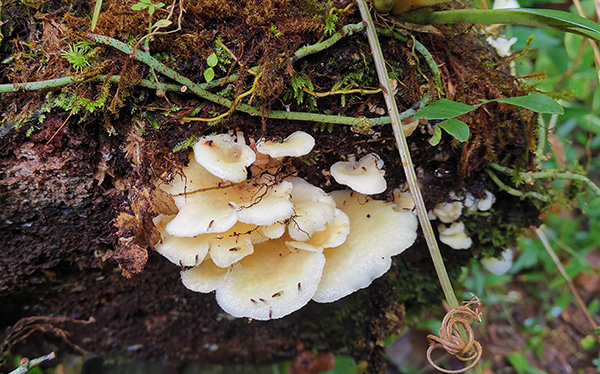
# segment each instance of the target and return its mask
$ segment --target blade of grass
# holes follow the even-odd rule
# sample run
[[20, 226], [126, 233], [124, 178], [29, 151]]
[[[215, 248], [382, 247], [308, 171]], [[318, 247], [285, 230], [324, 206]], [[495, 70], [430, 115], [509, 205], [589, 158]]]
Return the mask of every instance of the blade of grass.
[[522, 25], [527, 26], [547, 28], [554, 28], [562, 31], [569, 32], [584, 36], [596, 41], [600, 41], [600, 25], [588, 19], [567, 12], [544, 9], [529, 9], [522, 8], [518, 9], [485, 10], [475, 9], [461, 9], [445, 11], [433, 11], [430, 9], [409, 13], [400, 17], [400, 21], [421, 24], [444, 24], [465, 23], [482, 24], [486, 25], [501, 24]]
[[94, 32], [99, 16], [103, 0], [96, 0], [94, 9], [91, 22], [91, 32]]
[[[574, 297], [579, 308], [584, 314], [590, 325], [594, 330], [598, 330], [598, 325], [589, 312], [578, 291], [573, 282], [569, 276], [566, 272], [563, 266], [555, 252], [552, 248], [544, 232], [541, 228], [536, 228], [535, 231], [538, 237], [562, 276], [565, 280], [571, 292]], [[600, 343], [600, 336], [596, 336], [597, 339]]]

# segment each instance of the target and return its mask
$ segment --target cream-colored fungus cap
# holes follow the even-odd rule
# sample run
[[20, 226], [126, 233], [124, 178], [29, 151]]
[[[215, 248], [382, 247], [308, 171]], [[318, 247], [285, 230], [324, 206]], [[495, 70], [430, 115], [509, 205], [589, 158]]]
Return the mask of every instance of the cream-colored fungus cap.
[[373, 280], [384, 274], [391, 267], [391, 256], [399, 254], [413, 244], [417, 236], [417, 218], [410, 212], [398, 212], [394, 209], [395, 205], [372, 199], [367, 196], [349, 191], [335, 191], [331, 193], [339, 209], [349, 217], [350, 223], [350, 231], [343, 244], [336, 247], [323, 249], [326, 260], [321, 281], [313, 299], [318, 302], [333, 302], [358, 290], [369, 286]]
[[460, 217], [462, 213], [463, 203], [456, 201], [458, 202], [445, 203], [447, 202], [439, 203], [433, 208], [433, 213], [436, 217], [440, 219], [440, 221], [446, 223], [450, 223], [456, 221]]
[[286, 179], [293, 184], [291, 200], [294, 206], [295, 213], [292, 217], [288, 226], [288, 231], [291, 238], [296, 241], [306, 241], [316, 233], [326, 229], [326, 224], [333, 222], [335, 215], [336, 204], [332, 197], [319, 188], [300, 178], [295, 177]]
[[313, 148], [315, 144], [315, 139], [307, 133], [302, 131], [296, 131], [283, 140], [281, 143], [272, 141], [268, 141], [264, 139], [259, 140], [256, 145], [257, 152], [268, 155], [274, 158], [287, 157], [285, 156], [298, 157], [308, 154]]
[[159, 215], [153, 219], [154, 224], [161, 233], [161, 241], [155, 245], [154, 249], [174, 264], [185, 267], [190, 266], [195, 266], [201, 263], [207, 255], [209, 248], [209, 242], [206, 238], [188, 237], [178, 237], [171, 235], [165, 231], [166, 225], [176, 216]]
[[292, 249], [299, 249], [322, 252], [324, 248], [336, 247], [344, 243], [350, 231], [350, 221], [348, 216], [344, 212], [339, 209], [335, 209], [335, 217], [332, 223], [326, 225], [326, 229], [312, 235], [311, 238], [304, 242], [294, 241], [285, 242], [287, 246]]
[[440, 241], [454, 249], [467, 249], [471, 247], [472, 243], [472, 239], [466, 235], [464, 223], [462, 222], [454, 222], [448, 227], [441, 223], [438, 227]]
[[325, 259], [322, 253], [299, 250], [290, 251], [285, 244], [286, 237], [280, 239], [267, 241], [256, 245], [254, 254], [243, 259], [232, 266], [231, 271], [223, 283], [216, 291], [216, 298], [218, 303], [224, 311], [237, 318], [246, 317], [259, 320], [266, 320], [280, 318], [299, 309], [308, 303], [314, 294], [320, 281]]
[[503, 251], [499, 257], [490, 257], [482, 258], [480, 262], [485, 269], [492, 273], [496, 275], [502, 275], [507, 273], [511, 268], [513, 264], [513, 256], [514, 258], [513, 249], [508, 248]]
[[330, 167], [330, 172], [334, 179], [339, 183], [348, 186], [357, 192], [369, 195], [384, 192], [387, 186], [384, 176], [385, 172], [381, 169], [383, 166], [383, 162], [377, 154], [371, 153], [363, 157], [358, 161], [353, 160], [337, 162]]
[[242, 182], [247, 179], [247, 172], [246, 168], [254, 162], [256, 158], [254, 151], [248, 146], [244, 144], [236, 143], [230, 135], [225, 134], [202, 136], [194, 147], [194, 155], [197, 162], [212, 174], [224, 180], [236, 183]]
[[222, 285], [231, 269], [229, 268], [221, 268], [216, 266], [210, 258], [208, 258], [198, 266], [192, 268], [192, 269], [181, 271], [181, 277], [183, 285], [192, 291], [206, 293], [212, 292]]

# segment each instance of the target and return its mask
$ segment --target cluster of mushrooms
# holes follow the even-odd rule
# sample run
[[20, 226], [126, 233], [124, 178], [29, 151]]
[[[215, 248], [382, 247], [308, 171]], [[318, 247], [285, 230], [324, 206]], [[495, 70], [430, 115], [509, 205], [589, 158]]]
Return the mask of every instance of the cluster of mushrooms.
[[391, 256], [400, 254], [416, 240], [417, 220], [412, 211], [412, 201], [409, 195], [396, 193], [394, 203], [375, 200], [368, 196], [386, 191], [382, 160], [375, 154], [369, 154], [358, 160], [341, 161], [331, 166], [329, 171], [336, 182], [351, 188], [328, 193], [293, 174], [283, 175], [281, 166], [287, 158], [308, 155], [316, 142], [308, 133], [295, 132], [279, 143], [262, 139], [248, 146], [241, 132], [235, 136], [224, 134], [205, 136], [198, 141], [183, 172], [169, 183], [159, 181], [158, 186], [172, 196], [179, 210], [176, 215], [159, 215], [154, 221], [163, 238], [154, 249], [172, 262], [182, 267], [181, 276], [184, 286], [193, 291], [207, 293], [215, 291], [217, 302], [224, 311], [235, 317], [246, 317], [258, 320], [281, 318], [301, 308], [311, 300], [322, 303], [333, 302], [369, 285], [391, 267]]

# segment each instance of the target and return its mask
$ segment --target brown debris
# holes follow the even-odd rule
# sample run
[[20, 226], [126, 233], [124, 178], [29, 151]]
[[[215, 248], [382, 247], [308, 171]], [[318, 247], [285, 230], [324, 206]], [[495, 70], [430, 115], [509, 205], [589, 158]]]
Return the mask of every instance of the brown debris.
[[128, 238], [119, 238], [118, 243], [118, 247], [113, 257], [118, 263], [124, 277], [130, 279], [133, 275], [141, 273], [143, 271], [148, 259], [148, 252], [139, 245], [134, 242], [135, 238], [133, 236]]
[[333, 369], [335, 365], [335, 355], [331, 352], [320, 353], [315, 357], [312, 351], [306, 349], [304, 343], [297, 343], [297, 349], [298, 353], [295, 357], [292, 365], [289, 369], [288, 374], [317, 374], [328, 371]]

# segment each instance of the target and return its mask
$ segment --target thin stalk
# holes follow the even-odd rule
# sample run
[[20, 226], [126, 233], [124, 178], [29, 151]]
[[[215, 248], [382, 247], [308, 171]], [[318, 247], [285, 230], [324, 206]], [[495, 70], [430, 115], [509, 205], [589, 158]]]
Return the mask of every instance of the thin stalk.
[[483, 25], [503, 24], [520, 25], [543, 28], [552, 28], [580, 35], [596, 41], [600, 41], [600, 25], [588, 19], [566, 12], [548, 9], [534, 9], [521, 8], [517, 9], [496, 9], [492, 10], [470, 9], [459, 9], [444, 11], [434, 11], [429, 9], [408, 13], [400, 16], [399, 21], [426, 25], [437, 24], [445, 24], [468, 23]]
[[431, 224], [428, 218], [427, 212], [417, 180], [406, 139], [403, 131], [400, 126], [401, 120], [399, 112], [396, 104], [390, 79], [387, 71], [375, 28], [368, 8], [365, 0], [358, 0], [358, 5], [363, 20], [366, 24], [367, 35], [374, 60], [380, 83], [383, 87], [383, 91], [388, 111], [392, 120], [392, 127], [411, 194], [415, 202], [417, 213], [434, 265], [437, 275], [439, 279], [446, 299], [451, 309], [459, 307], [458, 301], [454, 292], [435, 238]]
[[[591, 189], [593, 193], [600, 197], [600, 187], [593, 182], [585, 175], [573, 173], [569, 171], [547, 170], [546, 171], [532, 172], [521, 172], [516, 174], [525, 181], [531, 181], [537, 179], [552, 179], [573, 180], [583, 182]], [[516, 170], [494, 163], [490, 163], [489, 166], [494, 169], [508, 175], [514, 174]], [[520, 193], [526, 194], [520, 191], [514, 190]], [[536, 198], [540, 198], [540, 196], [536, 196]]]
[[[547, 252], [550, 256], [552, 260], [566, 282], [571, 292], [574, 297], [579, 308], [584, 314], [589, 323], [593, 330], [598, 330], [598, 325], [589, 312], [579, 293], [572, 280], [567, 273], [555, 252], [552, 248], [544, 232], [540, 228], [536, 228], [535, 231], [542, 243]], [[596, 340], [600, 341], [600, 336], [596, 336]]]
[[502, 190], [512, 195], [517, 197], [524, 198], [538, 199], [542, 201], [548, 201], [548, 198], [545, 196], [535, 192], [527, 192], [521, 191], [507, 185], [498, 178], [499, 177], [487, 168], [485, 171], [493, 182]]
[[[422, 55], [429, 67], [434, 77], [438, 90], [442, 93], [444, 92], [443, 87], [441, 80], [441, 73], [438, 66], [430, 52], [426, 48], [423, 44], [414, 39], [413, 38], [414, 45], [416, 50]], [[405, 42], [409, 42], [409, 38], [401, 34], [390, 29], [376, 28], [377, 32], [379, 35], [388, 37]]]
[[91, 31], [94, 32], [100, 13], [103, 1], [104, 0], [96, 0], [94, 9], [91, 22]]
[[[398, 109], [395, 100], [391, 83], [385, 64], [383, 55], [369, 10], [365, 0], [357, 0], [363, 22], [366, 22], [367, 35], [378, 75], [379, 81], [382, 86], [387, 108], [392, 120], [392, 127], [411, 194], [415, 203], [417, 213], [432, 259], [439, 280], [446, 299], [451, 309], [460, 307], [449, 278], [436, 240], [418, 184], [405, 135], [400, 125], [401, 121]], [[459, 325], [457, 329], [463, 341], [467, 342], [469, 337], [464, 327]], [[480, 365], [476, 363], [473, 370], [478, 374], [482, 372]]]
[[22, 360], [23, 363], [17, 368], [8, 374], [25, 374], [35, 367], [46, 361], [53, 360], [56, 356], [55, 352], [51, 352], [51, 353], [32, 360], [25, 360], [27, 359]]
[[332, 46], [344, 37], [363, 30], [365, 26], [362, 22], [361, 23], [345, 25], [341, 31], [337, 32], [327, 39], [321, 42], [317, 43], [313, 45], [309, 45], [301, 48], [295, 52], [293, 57], [291, 57], [291, 61], [294, 62], [309, 55], [319, 52], [328, 48]]

